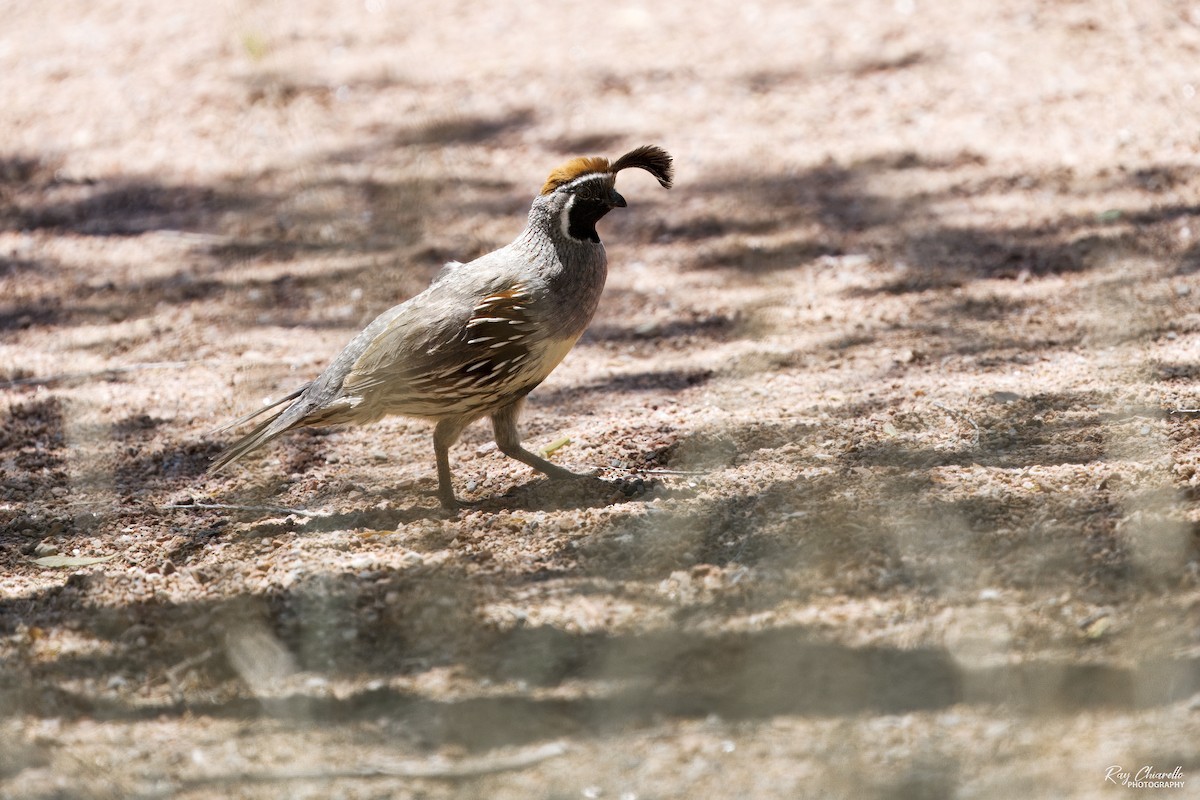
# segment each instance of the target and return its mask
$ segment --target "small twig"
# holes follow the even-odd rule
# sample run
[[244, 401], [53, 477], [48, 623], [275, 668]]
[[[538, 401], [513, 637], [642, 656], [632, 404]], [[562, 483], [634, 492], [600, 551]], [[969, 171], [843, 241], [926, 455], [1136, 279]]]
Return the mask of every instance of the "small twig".
[[981, 432], [979, 425], [969, 416], [957, 410], [950, 408], [939, 402], [935, 401], [931, 404], [954, 418], [964, 421], [971, 425], [974, 430], [972, 445], [977, 446], [980, 440]]
[[211, 509], [292, 514], [310, 517], [320, 516], [319, 512], [315, 512], [302, 509], [273, 506], [257, 506], [219, 503], [196, 503], [167, 504], [161, 507], [172, 509]]
[[688, 476], [703, 476], [711, 473], [705, 471], [683, 470], [665, 469], [633, 469], [629, 472], [635, 472], [647, 474], [669, 475]]
[[556, 440], [540, 450], [543, 455], [548, 456], [570, 443], [570, 438], [565, 436]]
[[566, 753], [568, 748], [563, 742], [554, 742], [507, 756], [462, 759], [453, 763], [440, 763], [436, 761], [405, 761], [389, 763], [366, 764], [361, 766], [326, 770], [318, 768], [284, 768], [198, 777], [180, 781], [180, 788], [185, 790], [213, 784], [258, 783], [298, 780], [329, 780], [351, 778], [393, 777], [419, 779], [461, 780], [501, 772], [523, 769]]
[[214, 656], [216, 652], [214, 649], [210, 648], [188, 658], [169, 668], [165, 672], [165, 677], [170, 683], [174, 684], [182, 673], [203, 663]]
[[179, 680], [186, 671], [198, 666], [213, 657], [217, 652], [211, 648], [192, 656], [165, 670], [163, 678], [170, 688], [170, 692], [177, 702], [181, 702], [183, 698], [179, 686]]
[[1171, 409], [1169, 413], [1173, 414], [1189, 416], [1200, 416], [1200, 408], [1178, 408], [1176, 409]]
[[729, 563], [739, 563], [742, 556], [747, 547], [750, 540], [754, 534], [754, 528], [748, 528], [737, 549], [729, 559]]

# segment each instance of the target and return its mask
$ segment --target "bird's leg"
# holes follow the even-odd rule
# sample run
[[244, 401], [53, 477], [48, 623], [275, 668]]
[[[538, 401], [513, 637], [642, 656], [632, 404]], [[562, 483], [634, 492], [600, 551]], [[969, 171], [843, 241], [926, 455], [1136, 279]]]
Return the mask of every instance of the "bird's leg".
[[521, 446], [519, 433], [517, 427], [517, 419], [523, 402], [523, 398], [491, 414], [496, 444], [502, 453], [524, 463], [554, 479], [561, 479], [583, 477], [534, 454]]
[[448, 453], [450, 448], [458, 439], [467, 422], [460, 417], [442, 419], [437, 423], [434, 433], [434, 442], [438, 479], [438, 497], [444, 508], [455, 509], [463, 505], [455, 496], [453, 488]]

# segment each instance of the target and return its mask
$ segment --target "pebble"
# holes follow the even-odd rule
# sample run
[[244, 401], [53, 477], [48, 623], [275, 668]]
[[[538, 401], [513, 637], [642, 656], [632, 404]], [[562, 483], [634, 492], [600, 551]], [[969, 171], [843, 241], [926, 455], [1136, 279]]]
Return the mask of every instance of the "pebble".
[[39, 542], [34, 549], [34, 555], [38, 557], [43, 557], [57, 555], [60, 551], [57, 546], [49, 542]]

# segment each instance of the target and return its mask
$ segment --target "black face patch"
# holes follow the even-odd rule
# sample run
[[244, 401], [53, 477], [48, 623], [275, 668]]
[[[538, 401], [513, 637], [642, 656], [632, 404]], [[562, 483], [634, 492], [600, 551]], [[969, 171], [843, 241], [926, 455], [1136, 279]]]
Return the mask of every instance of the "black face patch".
[[561, 190], [574, 196], [568, 215], [567, 232], [572, 238], [583, 241], [600, 242], [596, 229], [596, 223], [613, 208], [610, 198], [612, 192], [611, 181], [597, 176], [573, 184]]
[[607, 202], [590, 198], [576, 197], [568, 213], [568, 225], [567, 232], [572, 238], [596, 242], [600, 241], [596, 228], [596, 223], [612, 209]]

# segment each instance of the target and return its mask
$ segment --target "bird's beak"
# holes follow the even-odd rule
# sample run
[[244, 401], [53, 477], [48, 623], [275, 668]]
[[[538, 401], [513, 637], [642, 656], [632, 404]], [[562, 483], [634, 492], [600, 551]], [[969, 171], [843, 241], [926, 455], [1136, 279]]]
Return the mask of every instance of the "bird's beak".
[[627, 203], [625, 199], [614, 189], [610, 191], [609, 204], [613, 207], [626, 207]]

